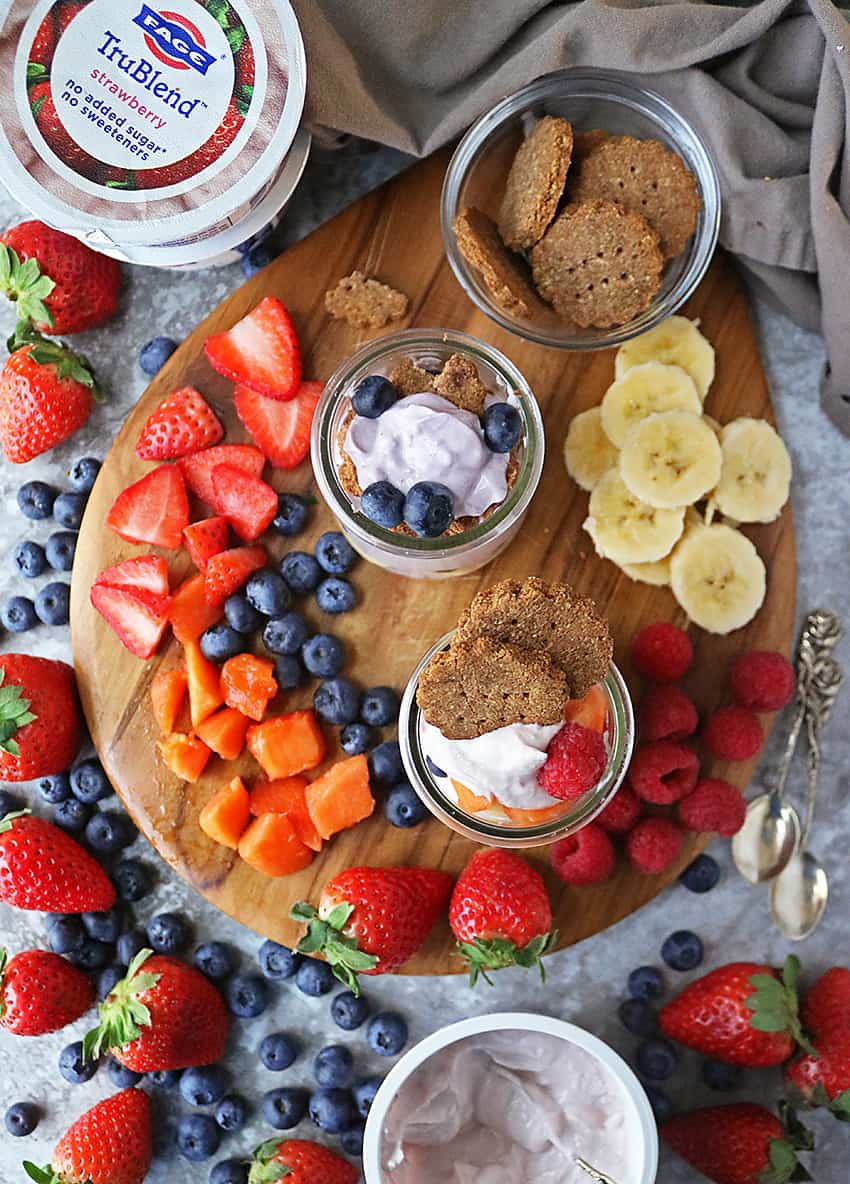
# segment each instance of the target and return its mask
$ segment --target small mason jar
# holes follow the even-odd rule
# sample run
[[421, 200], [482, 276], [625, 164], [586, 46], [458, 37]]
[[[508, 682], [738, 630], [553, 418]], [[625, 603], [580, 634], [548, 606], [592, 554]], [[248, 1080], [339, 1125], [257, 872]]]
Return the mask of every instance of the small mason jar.
[[[465, 574], [481, 567], [497, 556], [516, 535], [537, 487], [542, 472], [544, 456], [544, 428], [538, 404], [523, 375], [499, 350], [469, 335], [447, 329], [413, 329], [391, 334], [364, 345], [337, 369], [326, 385], [314, 417], [311, 436], [312, 465], [321, 494], [354, 548], [367, 560], [393, 573], [413, 579], [439, 579]], [[341, 433], [352, 408], [351, 397], [356, 386], [366, 376], [378, 374], [388, 377], [397, 364], [407, 357], [423, 370], [438, 371], [453, 353], [464, 355], [475, 364], [482, 382], [498, 400], [511, 403], [522, 417], [522, 434], [515, 453], [519, 469], [505, 500], [467, 530], [431, 538], [409, 536], [376, 525], [360, 512], [359, 499], [346, 491], [340, 479]]]
[[428, 757], [423, 738], [423, 717], [416, 701], [419, 677], [433, 656], [448, 648], [453, 636], [452, 630], [435, 643], [423, 657], [411, 676], [402, 699], [399, 722], [399, 742], [406, 773], [417, 794], [432, 814], [453, 830], [476, 842], [493, 847], [522, 848], [547, 845], [578, 831], [604, 809], [621, 785], [629, 765], [634, 743], [634, 715], [628, 688], [618, 668], [612, 663], [604, 680], [598, 685], [606, 700], [607, 716], [604, 738], [608, 756], [606, 768], [598, 783], [577, 800], [560, 802], [553, 797], [551, 810], [543, 820], [532, 823], [517, 821], [498, 808], [489, 808], [474, 813], [461, 808], [451, 780]]

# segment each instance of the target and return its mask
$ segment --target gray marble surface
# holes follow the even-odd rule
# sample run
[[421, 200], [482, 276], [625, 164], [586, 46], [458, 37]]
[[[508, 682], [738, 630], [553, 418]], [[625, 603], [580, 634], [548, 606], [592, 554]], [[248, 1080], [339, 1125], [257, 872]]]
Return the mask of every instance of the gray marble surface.
[[[792, 948], [771, 928], [765, 891], [745, 886], [732, 869], [726, 842], [716, 842], [711, 850], [725, 869], [720, 886], [708, 897], [694, 896], [677, 884], [636, 915], [612, 929], [548, 959], [546, 985], [519, 971], [501, 972], [493, 989], [469, 990], [461, 978], [370, 980], [367, 993], [377, 1007], [397, 1007], [409, 1018], [413, 1040], [456, 1018], [496, 1010], [531, 1010], [567, 1018], [589, 1028], [630, 1058], [635, 1042], [620, 1027], [615, 1014], [631, 967], [657, 961], [662, 940], [673, 928], [690, 927], [703, 935], [709, 966], [743, 957], [780, 962]], [[825, 604], [850, 620], [848, 444], [819, 412], [817, 392], [823, 357], [822, 342], [757, 301], [753, 310], [781, 429], [792, 451], [795, 470], [793, 494], [799, 553], [798, 612]], [[46, 538], [49, 525], [27, 523], [15, 510], [14, 493], [24, 478], [41, 477], [60, 483], [72, 458], [89, 453], [101, 455], [146, 383], [136, 361], [139, 344], [158, 333], [181, 338], [243, 278], [238, 266], [200, 273], [129, 272], [120, 315], [108, 329], [79, 338], [113, 396], [73, 441], [21, 470], [0, 463], [0, 539], [5, 560], [0, 567], [0, 596], [23, 590], [10, 568], [13, 545], [22, 537]], [[249, 1096], [256, 1109], [249, 1128], [223, 1141], [218, 1158], [244, 1153], [269, 1133], [258, 1117], [260, 1094], [279, 1084], [308, 1083], [311, 1057], [323, 1044], [340, 1039], [353, 1047], [359, 1073], [382, 1069], [357, 1033], [341, 1034], [330, 1021], [328, 999], [312, 1000], [282, 983], [268, 1012], [255, 1021], [234, 1023], [228, 1060], [237, 1090]], [[52, 1145], [71, 1119], [112, 1090], [103, 1068], [88, 1085], [69, 1087], [57, 1074], [59, 1050], [86, 1031], [86, 1019], [68, 1030], [31, 1042], [0, 1032], [0, 1113], [14, 1100], [32, 1098], [45, 1112], [35, 1136], [15, 1141], [0, 1130], [0, 1181], [21, 1180], [20, 1159], [48, 1160]], [[814, 846], [831, 871], [832, 896], [824, 924], [801, 950], [809, 978], [836, 961], [848, 962], [850, 891], [847, 737], [850, 733], [850, 692], [840, 699], [827, 735], [820, 807]], [[351, 146], [339, 153], [316, 152], [279, 236], [283, 243], [296, 240], [358, 195], [404, 165], [398, 153]], [[215, 911], [191, 893], [139, 839], [135, 850], [158, 870], [157, 890], [137, 910], [139, 922], [164, 909], [178, 909], [191, 916], [196, 940], [224, 939], [239, 950], [243, 967], [250, 967], [261, 939]], [[172, 1123], [179, 1104], [175, 1097], [156, 1105], [159, 1155], [150, 1175], [151, 1184], [206, 1181], [210, 1164], [188, 1165], [174, 1156]], [[306, 1053], [286, 1074], [274, 1075], [259, 1066], [254, 1051], [265, 1033], [283, 1028], [300, 1032]], [[845, 1181], [850, 1132], [829, 1121], [815, 1120], [821, 1134], [815, 1176], [823, 1184]], [[681, 1108], [723, 1101], [699, 1083], [699, 1060], [686, 1054], [667, 1088]], [[44, 942], [42, 917], [0, 908], [0, 934], [12, 951]], [[40, 628], [16, 640], [13, 647], [52, 656], [68, 656], [68, 631]], [[769, 1072], [746, 1075], [735, 1097], [768, 1102], [776, 1096], [780, 1075]], [[660, 1184], [680, 1184], [697, 1178], [685, 1165], [662, 1153]], [[22, 212], [0, 195], [0, 226], [19, 219]], [[679, 988], [689, 977], [667, 972], [668, 987]], [[777, 756], [777, 736], [764, 755], [765, 766]], [[839, 659], [849, 660], [846, 642], [836, 651]], [[3, 306], [0, 330], [12, 323]], [[799, 770], [792, 785], [800, 791]]]

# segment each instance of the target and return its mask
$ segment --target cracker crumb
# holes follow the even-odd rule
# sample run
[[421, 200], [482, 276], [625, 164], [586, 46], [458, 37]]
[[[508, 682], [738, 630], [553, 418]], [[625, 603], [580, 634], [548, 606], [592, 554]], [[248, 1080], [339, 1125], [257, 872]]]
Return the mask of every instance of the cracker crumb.
[[340, 280], [335, 287], [325, 293], [325, 308], [333, 318], [346, 320], [352, 327], [377, 329], [406, 315], [409, 303], [407, 296], [373, 278], [367, 277], [358, 269]]
[[401, 398], [409, 395], [435, 391], [435, 376], [427, 371], [417, 366], [410, 357], [404, 357], [390, 373], [389, 380], [399, 393]]
[[460, 354], [452, 354], [447, 360], [434, 382], [434, 390], [457, 407], [479, 416], [483, 414], [488, 390], [480, 378], [477, 367], [470, 359]]

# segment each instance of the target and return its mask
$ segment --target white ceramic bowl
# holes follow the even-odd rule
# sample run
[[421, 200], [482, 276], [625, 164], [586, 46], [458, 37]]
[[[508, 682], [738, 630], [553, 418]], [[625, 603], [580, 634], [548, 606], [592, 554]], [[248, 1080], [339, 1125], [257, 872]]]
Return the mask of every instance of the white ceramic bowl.
[[406, 1053], [390, 1071], [379, 1088], [371, 1107], [365, 1128], [363, 1162], [366, 1184], [389, 1184], [381, 1168], [381, 1148], [383, 1131], [389, 1109], [402, 1086], [427, 1059], [448, 1046], [472, 1036], [501, 1031], [526, 1031], [557, 1037], [573, 1044], [596, 1058], [618, 1082], [624, 1094], [627, 1112], [639, 1147], [628, 1176], [616, 1184], [654, 1184], [658, 1163], [658, 1139], [655, 1121], [648, 1099], [638, 1079], [622, 1058], [602, 1040], [581, 1028], [565, 1021], [537, 1014], [504, 1012], [469, 1018], [443, 1028], [421, 1041]]

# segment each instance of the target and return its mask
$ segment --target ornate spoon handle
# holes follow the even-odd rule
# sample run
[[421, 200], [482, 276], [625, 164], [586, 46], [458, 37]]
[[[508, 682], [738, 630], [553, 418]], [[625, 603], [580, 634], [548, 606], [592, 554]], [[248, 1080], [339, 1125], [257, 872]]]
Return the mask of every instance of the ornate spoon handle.
[[808, 772], [805, 820], [800, 839], [800, 849], [804, 850], [808, 841], [814, 817], [821, 755], [820, 732], [829, 718], [844, 677], [841, 668], [832, 656], [828, 654], [819, 657], [812, 667], [812, 675], [808, 690], [808, 700], [806, 714], [806, 725], [808, 749], [807, 760]]

